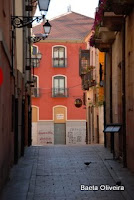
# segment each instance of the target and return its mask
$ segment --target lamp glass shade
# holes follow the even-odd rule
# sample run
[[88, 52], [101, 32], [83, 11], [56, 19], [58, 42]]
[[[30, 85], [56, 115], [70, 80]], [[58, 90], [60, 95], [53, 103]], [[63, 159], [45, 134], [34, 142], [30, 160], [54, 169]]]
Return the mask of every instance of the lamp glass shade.
[[44, 32], [47, 36], [50, 32], [51, 28], [51, 26], [50, 24], [47, 19], [47, 22], [43, 25], [44, 31]]
[[38, 0], [39, 7], [40, 11], [48, 11], [48, 7], [49, 7], [50, 0]]

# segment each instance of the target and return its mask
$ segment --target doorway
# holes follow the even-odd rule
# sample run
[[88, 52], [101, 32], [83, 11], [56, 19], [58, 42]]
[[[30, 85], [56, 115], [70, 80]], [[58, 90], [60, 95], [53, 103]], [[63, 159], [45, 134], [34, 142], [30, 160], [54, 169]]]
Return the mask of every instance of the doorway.
[[58, 123], [54, 124], [54, 144], [66, 144], [66, 124], [64, 123]]

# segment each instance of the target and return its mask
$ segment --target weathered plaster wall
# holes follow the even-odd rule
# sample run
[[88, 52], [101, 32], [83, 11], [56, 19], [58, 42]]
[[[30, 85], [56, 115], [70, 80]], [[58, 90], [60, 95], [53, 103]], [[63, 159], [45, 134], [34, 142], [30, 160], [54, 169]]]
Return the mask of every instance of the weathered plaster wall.
[[[109, 124], [110, 122], [110, 54], [108, 53], [106, 53], [105, 62], [105, 75], [106, 73], [105, 80], [105, 100], [106, 104], [105, 108], [106, 116], [106, 124]], [[108, 133], [106, 133], [106, 146], [109, 147], [110, 147], [110, 134]]]
[[38, 140], [37, 129], [37, 122], [32, 122], [32, 145], [37, 145], [38, 144]]
[[[122, 123], [122, 94], [121, 96], [122, 92], [122, 59], [123, 61], [122, 56], [122, 31], [117, 33], [116, 38], [112, 46], [112, 122], [115, 123]], [[115, 143], [114, 148], [115, 146], [115, 152], [117, 157], [120, 156], [122, 156], [122, 134], [121, 132], [119, 133], [114, 133], [114, 137]]]
[[104, 127], [104, 107], [103, 106], [99, 106], [98, 108], [99, 122], [99, 143], [102, 144], [104, 143], [104, 131], [103, 133]]
[[117, 123], [121, 120], [119, 111], [121, 108], [121, 100], [119, 95], [121, 92], [121, 73], [122, 57], [122, 32], [119, 32], [116, 37], [116, 39], [114, 43], [113, 42], [112, 51], [112, 98], [112, 104], [113, 118], [113, 122], [115, 123]]
[[67, 122], [66, 125], [66, 144], [79, 144], [83, 145], [86, 144], [86, 122], [78, 121], [80, 122], [75, 122], [71, 121], [73, 122]]
[[49, 122], [41, 121], [43, 122], [38, 122], [37, 135], [38, 133], [37, 139], [38, 145], [54, 144], [54, 124], [53, 122]]

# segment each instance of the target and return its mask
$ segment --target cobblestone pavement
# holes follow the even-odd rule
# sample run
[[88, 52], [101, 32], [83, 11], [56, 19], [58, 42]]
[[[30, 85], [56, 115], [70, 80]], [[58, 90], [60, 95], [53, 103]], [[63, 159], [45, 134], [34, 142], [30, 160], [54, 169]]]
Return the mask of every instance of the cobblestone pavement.
[[[58, 146], [29, 147], [26, 149], [24, 158], [20, 158], [18, 165], [14, 166], [11, 171], [10, 180], [4, 189], [3, 194], [0, 199], [3, 200], [99, 200], [97, 199], [106, 200], [130, 200], [134, 199], [134, 174], [130, 173], [127, 168], [123, 168], [119, 161], [114, 161], [110, 152], [101, 145], [77, 146], [68, 146], [56, 145]], [[112, 186], [116, 185], [116, 181], [121, 181], [121, 185], [125, 187], [125, 191], [121, 191], [101, 190], [107, 185]], [[99, 187], [95, 192], [95, 190], [81, 191], [81, 185]], [[84, 162], [91, 162], [87, 167]], [[100, 185], [104, 185], [100, 190]]]

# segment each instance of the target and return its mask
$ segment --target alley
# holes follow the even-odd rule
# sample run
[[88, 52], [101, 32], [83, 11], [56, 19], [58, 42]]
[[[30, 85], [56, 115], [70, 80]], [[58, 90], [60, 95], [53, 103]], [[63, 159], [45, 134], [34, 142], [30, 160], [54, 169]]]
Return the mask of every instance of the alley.
[[[129, 200], [134, 199], [133, 195], [134, 187], [134, 176], [117, 161], [112, 160], [112, 154], [101, 145], [77, 146], [66, 146], [58, 145], [56, 146], [40, 146], [30, 147], [26, 149], [25, 157], [19, 160], [19, 164], [14, 167], [11, 172], [10, 179], [4, 190], [3, 195], [0, 199], [3, 200], [70, 200], [85, 200], [83, 199], [94, 200], [98, 199], [105, 200], [122, 200], [126, 199]], [[116, 181], [121, 181], [121, 185], [125, 187], [125, 191], [102, 191], [99, 187], [101, 185], [107, 185], [112, 186], [116, 185]], [[90, 186], [98, 186], [98, 189], [99, 190], [80, 191], [81, 185]], [[91, 162], [87, 167], [84, 162]]]

